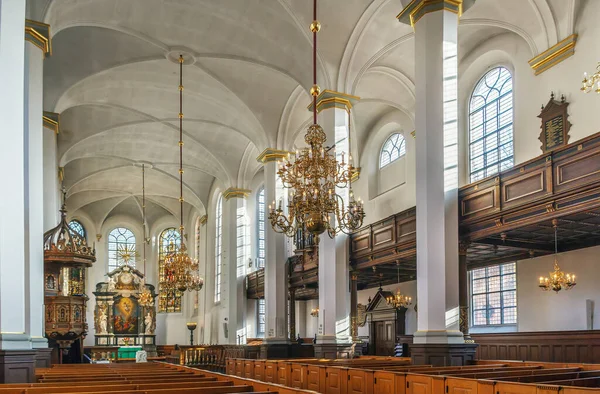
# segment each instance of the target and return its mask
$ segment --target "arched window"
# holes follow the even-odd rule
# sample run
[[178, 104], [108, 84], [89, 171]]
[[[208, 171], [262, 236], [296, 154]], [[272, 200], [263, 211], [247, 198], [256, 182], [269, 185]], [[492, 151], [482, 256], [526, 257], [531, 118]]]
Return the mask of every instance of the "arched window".
[[81, 223], [77, 220], [71, 220], [68, 225], [69, 225], [70, 231], [73, 235], [74, 232], [84, 239], [86, 239], [86, 233], [85, 229]]
[[[123, 252], [135, 253], [136, 247], [136, 243], [135, 236], [131, 230], [123, 227], [117, 227], [110, 232], [108, 238], [108, 270], [110, 272], [124, 264]], [[135, 267], [135, 259], [133, 256], [129, 261], [130, 267]]]
[[485, 74], [477, 84], [472, 94], [469, 105], [469, 137], [470, 181], [473, 182], [507, 169], [514, 165], [513, 128], [513, 110], [512, 77], [510, 72], [504, 67], [496, 67]]
[[215, 221], [216, 225], [215, 248], [215, 293], [214, 302], [220, 302], [221, 298], [221, 282], [222, 260], [222, 195], [220, 195], [217, 202], [216, 209]]
[[257, 268], [264, 268], [265, 264], [266, 251], [265, 236], [265, 216], [266, 212], [265, 207], [265, 191], [263, 186], [257, 195], [257, 258], [256, 262]]
[[379, 166], [380, 169], [388, 165], [402, 157], [406, 154], [406, 147], [405, 140], [402, 134], [394, 133], [386, 140], [382, 147], [380, 155]]
[[179, 291], [173, 290], [165, 290], [161, 288], [160, 283], [164, 281], [166, 272], [165, 271], [164, 262], [166, 257], [170, 250], [170, 245], [174, 245], [175, 248], [179, 248], [181, 244], [181, 234], [174, 228], [167, 228], [160, 233], [158, 247], [159, 257], [159, 312], [181, 312], [181, 299], [182, 295]]

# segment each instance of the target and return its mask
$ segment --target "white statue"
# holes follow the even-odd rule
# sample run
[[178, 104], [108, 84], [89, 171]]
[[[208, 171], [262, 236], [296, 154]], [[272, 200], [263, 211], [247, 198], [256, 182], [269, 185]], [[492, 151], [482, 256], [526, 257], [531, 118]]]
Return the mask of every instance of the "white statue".
[[116, 286], [115, 280], [111, 277], [109, 277], [108, 280], [108, 291], [111, 292], [115, 291], [115, 284]]
[[153, 334], [154, 330], [153, 324], [153, 320], [152, 316], [150, 312], [148, 312], [145, 318], [145, 334], [147, 335], [149, 335]]
[[99, 322], [100, 330], [100, 334], [107, 334], [107, 328], [108, 318], [104, 308], [103, 307], [100, 311]]
[[141, 350], [136, 352], [136, 363], [143, 363], [147, 362], [147, 352], [143, 350]]

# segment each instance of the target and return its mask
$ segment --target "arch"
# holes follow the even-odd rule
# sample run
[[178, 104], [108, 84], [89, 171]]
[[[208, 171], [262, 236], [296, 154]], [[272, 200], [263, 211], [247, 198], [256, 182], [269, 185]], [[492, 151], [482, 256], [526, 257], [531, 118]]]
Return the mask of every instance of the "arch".
[[[115, 227], [109, 232], [107, 245], [108, 251], [108, 271], [111, 272], [115, 269], [125, 264], [129, 265], [135, 269], [136, 239], [134, 233], [129, 228], [123, 227]], [[130, 254], [130, 260], [128, 260], [127, 254]]]
[[83, 239], [87, 239], [86, 231], [84, 226], [83, 225], [79, 220], [73, 219], [68, 224], [70, 233], [72, 234], [76, 234], [83, 238]]
[[406, 152], [406, 144], [404, 136], [399, 133], [395, 132], [389, 136], [384, 143], [381, 148], [379, 158], [379, 169], [380, 169], [405, 156]]
[[492, 175], [514, 166], [513, 123], [513, 100], [512, 75], [506, 67], [498, 66], [486, 72], [477, 83], [469, 99], [469, 133], [469, 169], [470, 183]]

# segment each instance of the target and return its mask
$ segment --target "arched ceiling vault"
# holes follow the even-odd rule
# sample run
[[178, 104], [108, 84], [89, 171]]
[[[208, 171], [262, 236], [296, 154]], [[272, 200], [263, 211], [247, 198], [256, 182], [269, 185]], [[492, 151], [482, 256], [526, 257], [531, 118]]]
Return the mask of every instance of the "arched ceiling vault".
[[[65, 167], [65, 184], [69, 191], [68, 204], [100, 222], [133, 209], [139, 216], [140, 163], [147, 163], [147, 194], [152, 218], [159, 219], [166, 215], [178, 216], [178, 65], [169, 60], [183, 50], [187, 58], [184, 70], [184, 192], [186, 210], [204, 214], [214, 182], [225, 187], [247, 187], [261, 168], [255, 159], [265, 148], [293, 149], [310, 120], [308, 91], [312, 84], [311, 50], [312, 36], [307, 29], [312, 19], [311, 1], [290, 0], [28, 0], [28, 16], [50, 24], [53, 35], [53, 55], [44, 62], [44, 109], [61, 113], [61, 132], [58, 137], [59, 165]], [[322, 25], [317, 56], [319, 86], [362, 97], [353, 110], [355, 145], [363, 147], [379, 117], [395, 111], [414, 123], [415, 87], [413, 29], [394, 18], [410, 0], [343, 0], [319, 0], [319, 19]], [[488, 39], [503, 34], [527, 43], [532, 57], [574, 32], [581, 0], [479, 0], [463, 15], [459, 27], [459, 56], [466, 56]]]

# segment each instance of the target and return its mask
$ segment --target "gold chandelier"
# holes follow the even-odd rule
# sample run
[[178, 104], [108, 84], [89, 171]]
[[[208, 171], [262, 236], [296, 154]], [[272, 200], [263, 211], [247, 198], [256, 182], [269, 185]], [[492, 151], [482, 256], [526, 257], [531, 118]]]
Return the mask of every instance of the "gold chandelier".
[[[316, 63], [317, 33], [320, 29], [320, 24], [317, 19], [316, 0], [314, 0], [314, 17], [310, 29], [313, 34], [313, 86], [310, 91], [313, 98], [313, 124], [309, 126], [304, 138], [308, 147], [298, 151], [290, 161], [290, 155], [277, 173], [285, 188], [293, 189], [287, 207], [288, 213], [284, 213], [281, 202], [276, 206], [269, 206], [269, 219], [274, 231], [285, 234], [289, 237], [294, 237], [298, 230], [306, 230], [317, 236], [326, 230], [331, 239], [340, 231], [348, 233], [357, 229], [362, 225], [365, 214], [363, 204], [360, 200], [355, 200], [351, 187], [351, 180], [357, 169], [351, 165], [351, 155], [346, 163], [343, 151], [341, 155], [341, 163], [336, 160], [335, 148], [325, 146], [326, 135], [323, 129], [317, 122], [317, 98], [320, 93], [320, 88], [317, 84]], [[349, 201], [347, 207], [343, 197], [335, 190], [340, 188], [349, 188]], [[314, 242], [318, 244], [318, 236]]]
[[146, 222], [145, 199], [145, 164], [142, 164], [142, 226], [144, 234], [143, 235], [143, 258], [144, 276], [141, 280], [139, 284], [140, 294], [138, 302], [142, 307], [148, 307], [153, 305], [154, 300], [150, 291], [145, 283], [146, 271]]
[[[412, 304], [412, 298], [408, 296], [402, 295], [401, 291], [399, 286], [395, 294], [386, 297], [386, 301], [388, 305], [396, 309], [405, 308]], [[399, 269], [400, 267], [399, 262], [397, 262], [397, 277], [398, 285], [400, 285]]]
[[[596, 72], [592, 75], [588, 77], [588, 73], [584, 73], [584, 77], [582, 83], [581, 91], [588, 93], [594, 91], [600, 95], [600, 63], [599, 61], [596, 68]], [[594, 89], [594, 84], [598, 85], [596, 89]]]
[[554, 271], [549, 273], [549, 277], [539, 277], [539, 286], [543, 291], [547, 291], [551, 290], [557, 293], [562, 290], [571, 290], [576, 284], [575, 274], [564, 273], [559, 268], [557, 256], [558, 252], [557, 247], [557, 221], [555, 218], [552, 223], [555, 231], [555, 250]]
[[182, 157], [183, 151], [183, 130], [182, 126], [183, 116], [182, 106], [183, 100], [183, 87], [182, 78], [184, 57], [180, 54], [179, 59], [180, 76], [179, 87], [180, 106], [178, 115], [179, 119], [179, 151], [180, 165], [179, 169], [180, 187], [180, 225], [179, 230], [181, 241], [179, 248], [176, 248], [174, 244], [169, 245], [169, 250], [164, 262], [165, 274], [160, 283], [162, 288], [166, 290], [176, 290], [182, 292], [186, 290], [193, 291], [199, 291], [203, 286], [204, 280], [199, 276], [198, 269], [199, 265], [197, 260], [190, 257], [187, 252], [187, 248], [184, 242], [183, 191], [183, 161]]

